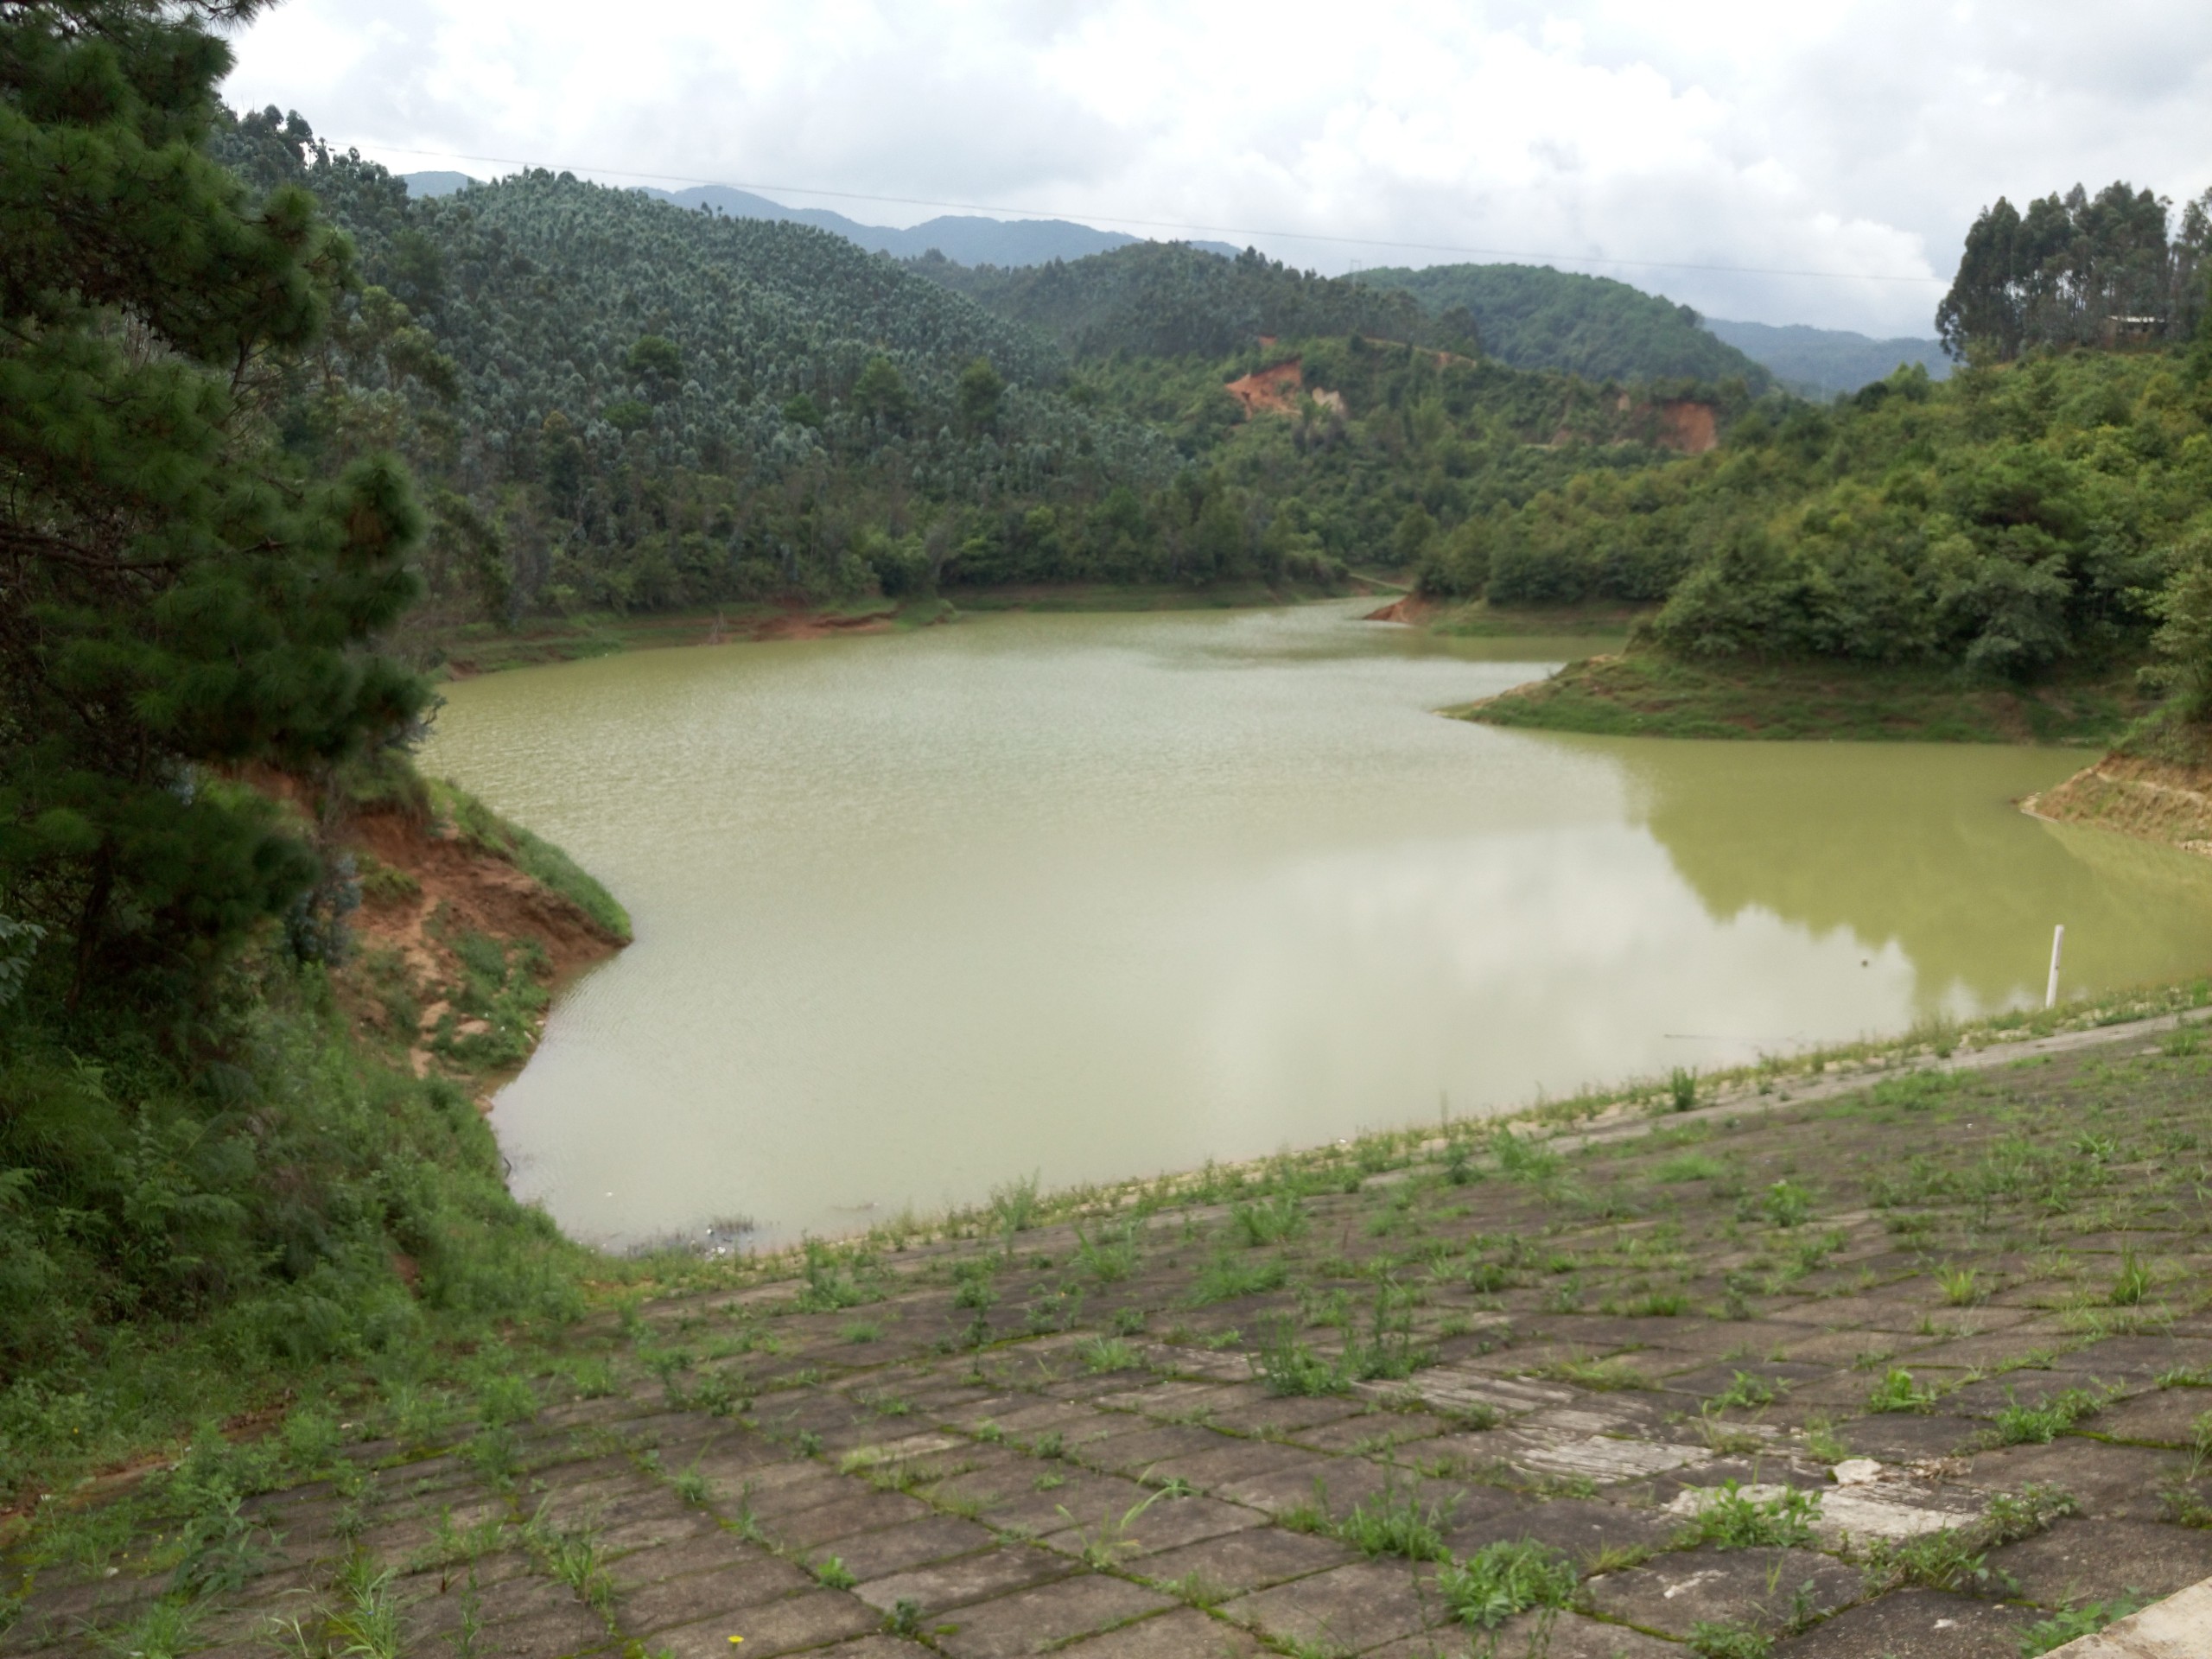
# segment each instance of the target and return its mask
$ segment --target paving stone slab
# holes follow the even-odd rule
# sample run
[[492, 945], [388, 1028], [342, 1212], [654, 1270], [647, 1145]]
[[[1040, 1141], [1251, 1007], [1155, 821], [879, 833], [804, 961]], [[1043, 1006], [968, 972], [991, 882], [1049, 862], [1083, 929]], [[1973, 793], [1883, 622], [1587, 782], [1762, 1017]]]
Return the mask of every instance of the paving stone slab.
[[852, 1593], [887, 1612], [901, 1600], [911, 1600], [929, 1613], [985, 1600], [1069, 1576], [1077, 1568], [1063, 1555], [1038, 1548], [1006, 1545], [982, 1554], [964, 1556], [859, 1583]]
[[1690, 1659], [1682, 1647], [1623, 1626], [1609, 1624], [1571, 1612], [1521, 1615], [1491, 1630], [1473, 1630], [1453, 1624], [1399, 1640], [1368, 1652], [1366, 1659]]
[[1713, 1453], [1705, 1447], [1598, 1435], [1555, 1443], [1520, 1438], [1518, 1431], [1508, 1431], [1500, 1439], [1506, 1458], [1516, 1465], [1541, 1474], [1584, 1478], [1601, 1484], [1636, 1480], [1713, 1464]]
[[1293, 1510], [1317, 1505], [1332, 1516], [1341, 1516], [1355, 1506], [1404, 1481], [1403, 1471], [1361, 1459], [1305, 1454], [1298, 1460], [1216, 1481], [1211, 1491], [1222, 1499], [1276, 1516]]
[[2106, 1408], [2085, 1426], [2099, 1438], [2178, 1447], [2189, 1447], [2196, 1438], [2196, 1423], [2212, 1414], [2212, 1389], [2175, 1388], [2147, 1393]]
[[1116, 1522], [1102, 1530], [1071, 1527], [1043, 1537], [1042, 1543], [1064, 1554], [1080, 1554], [1089, 1546], [1101, 1543], [1113, 1549], [1117, 1562], [1131, 1563], [1151, 1554], [1267, 1522], [1267, 1516], [1243, 1506], [1196, 1496], [1154, 1502], [1124, 1524]]
[[1808, 1630], [1776, 1643], [1772, 1659], [2018, 1659], [2023, 1632], [2042, 1615], [2031, 1610], [1974, 1599], [1933, 1590], [1908, 1587], [1842, 1611]]
[[1446, 1539], [1447, 1547], [1463, 1557], [1491, 1543], [1530, 1539], [1562, 1551], [1580, 1561], [1588, 1561], [1608, 1551], [1665, 1548], [1681, 1528], [1679, 1520], [1658, 1512], [1596, 1500], [1558, 1499], [1539, 1503], [1498, 1493], [1488, 1495], [1481, 1510], [1463, 1508]]
[[1427, 1457], [1438, 1437], [1463, 1438], [1453, 1433], [1454, 1421], [1429, 1411], [1376, 1410], [1335, 1419], [1313, 1427], [1292, 1431], [1284, 1437], [1294, 1444], [1330, 1452], [1351, 1452], [1362, 1455], [1395, 1455], [1397, 1446], [1420, 1447], [1412, 1456]]
[[949, 1629], [940, 1624], [936, 1645], [956, 1659], [1010, 1659], [1163, 1611], [1178, 1604], [1155, 1592], [1116, 1578], [1086, 1573], [964, 1609]]
[[[825, 1646], [840, 1639], [877, 1632], [881, 1625], [881, 1612], [857, 1598], [842, 1592], [823, 1590], [774, 1601], [730, 1615], [655, 1633], [651, 1646], [682, 1659], [729, 1659], [740, 1651], [749, 1659]], [[744, 1638], [741, 1647], [728, 1641], [733, 1634]]]
[[795, 1565], [777, 1558], [763, 1556], [723, 1567], [664, 1580], [617, 1598], [617, 1619], [626, 1632], [639, 1635], [760, 1605], [813, 1590], [816, 1580]]
[[1970, 1419], [1947, 1415], [1924, 1415], [1910, 1413], [1885, 1413], [1857, 1418], [1838, 1426], [1834, 1432], [1853, 1454], [1891, 1463], [1915, 1463], [1948, 1458], [1977, 1443], [1987, 1426]]
[[1816, 1613], [1834, 1611], [1861, 1599], [1864, 1589], [1859, 1571], [1810, 1550], [1764, 1548], [1727, 1550], [1703, 1548], [1661, 1555], [1646, 1565], [1589, 1580], [1586, 1587], [1592, 1605], [1599, 1613], [1642, 1628], [1686, 1639], [1694, 1625], [1703, 1621], [1776, 1630], [1798, 1610]]
[[596, 1651], [607, 1646], [611, 1638], [603, 1621], [571, 1599], [569, 1606], [488, 1625], [479, 1633], [472, 1651], [478, 1659], [549, 1659]]
[[2056, 1651], [2065, 1659], [2199, 1659], [2212, 1649], [2212, 1584], [2199, 1584], [2119, 1621], [2095, 1635], [2079, 1639]]
[[1230, 1600], [1219, 1608], [1223, 1615], [1276, 1642], [1300, 1642], [1359, 1653], [1440, 1624], [1446, 1612], [1428, 1580], [1433, 1575], [1403, 1563], [1357, 1562]]
[[2022, 1597], [2049, 1607], [2064, 1606], [2088, 1600], [2109, 1600], [2128, 1592], [2153, 1598], [2163, 1598], [2212, 1575], [2212, 1532], [2132, 1519], [2067, 1519], [2056, 1521], [2046, 1533], [1991, 1553], [1989, 1565], [2017, 1580]]
[[734, 1565], [753, 1558], [761, 1552], [718, 1525], [713, 1530], [651, 1548], [633, 1552], [609, 1563], [608, 1571], [618, 1592], [625, 1592], [662, 1580]]
[[2106, 1445], [2082, 1437], [2065, 1436], [2047, 1445], [2005, 1447], [1973, 1456], [1965, 1481], [1980, 1490], [2018, 1491], [2031, 1484], [2051, 1486], [2072, 1495], [2089, 1516], [2157, 1520], [2164, 1510], [2159, 1490], [2187, 1469], [2187, 1460], [2172, 1453], [2146, 1448]]
[[848, 1486], [859, 1488], [830, 1503], [810, 1508], [791, 1516], [771, 1518], [766, 1523], [779, 1542], [787, 1548], [803, 1551], [827, 1550], [842, 1540], [928, 1517], [932, 1512], [928, 1505], [913, 1497], [894, 1491], [878, 1492], [849, 1481]]
[[1245, 1659], [1260, 1652], [1258, 1643], [1248, 1632], [1192, 1608], [1177, 1608], [1096, 1637], [1089, 1637], [1058, 1651], [1079, 1659]]
[[988, 1524], [1002, 1531], [1039, 1536], [1074, 1526], [1109, 1532], [1152, 1496], [1152, 1490], [1121, 1478], [1069, 1470], [1063, 1484], [1039, 1491], [1033, 1488], [1001, 1495], [985, 1507]]
[[981, 1524], [954, 1516], [931, 1514], [929, 1517], [840, 1541], [839, 1553], [857, 1580], [865, 1581], [995, 1547], [996, 1536]]
[[1357, 1560], [1355, 1553], [1334, 1539], [1269, 1528], [1243, 1530], [1146, 1558], [1128, 1569], [1157, 1585], [1194, 1578], [1226, 1594], [1241, 1593], [1313, 1575]]
[[2067, 1392], [2079, 1391], [2101, 1402], [2107, 1400], [2114, 1379], [2068, 1366], [2047, 1370], [2024, 1370], [1969, 1384], [1946, 1395], [1942, 1404], [1948, 1414], [1989, 1420], [2011, 1407], [2038, 1407]]
[[1197, 1457], [1240, 1442], [1212, 1428], [1178, 1425], [1160, 1425], [1139, 1417], [1123, 1432], [1084, 1444], [1077, 1452], [1082, 1461], [1096, 1467], [1125, 1473], [1138, 1473], [1169, 1459]]
[[[493, 1586], [480, 1586], [472, 1593], [465, 1580], [441, 1586], [437, 1582], [397, 1580], [393, 1589], [401, 1604], [401, 1627], [410, 1643], [417, 1643], [459, 1628], [467, 1616], [487, 1624], [573, 1610], [578, 1604], [569, 1588], [546, 1578], [531, 1575], [511, 1579]], [[311, 1624], [315, 1600], [302, 1597], [287, 1610], [285, 1617], [299, 1616], [303, 1624]]]
[[1221, 1410], [1215, 1420], [1218, 1427], [1241, 1434], [1297, 1434], [1319, 1427], [1370, 1414], [1371, 1402], [1345, 1395], [1270, 1397]]
[[[1791, 1361], [1853, 1365], [1869, 1355], [1878, 1353], [1895, 1357], [1910, 1356], [1913, 1350], [1930, 1345], [1926, 1341], [1902, 1340], [1896, 1335], [1847, 1329], [1802, 1333], [1803, 1327], [1777, 1326], [1783, 1357]], [[1801, 1334], [1788, 1334], [1794, 1330]]]
[[1227, 1440], [1221, 1445], [1197, 1453], [1170, 1456], [1152, 1465], [1152, 1478], [1160, 1480], [1180, 1478], [1200, 1490], [1229, 1493], [1230, 1486], [1240, 1478], [1294, 1466], [1312, 1467], [1324, 1461], [1333, 1464], [1336, 1459], [1324, 1459], [1297, 1446], [1274, 1442]]

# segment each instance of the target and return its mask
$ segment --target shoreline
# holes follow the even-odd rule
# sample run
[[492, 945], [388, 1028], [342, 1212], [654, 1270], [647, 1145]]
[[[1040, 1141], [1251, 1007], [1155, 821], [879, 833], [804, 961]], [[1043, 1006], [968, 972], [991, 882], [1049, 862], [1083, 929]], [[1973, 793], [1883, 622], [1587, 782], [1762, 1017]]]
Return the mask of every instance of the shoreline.
[[1169, 584], [1111, 586], [1103, 584], [1027, 585], [982, 588], [903, 600], [876, 596], [842, 604], [810, 605], [760, 601], [700, 609], [626, 614], [597, 612], [572, 618], [531, 618], [510, 630], [480, 623], [427, 632], [409, 645], [435, 678], [459, 681], [512, 668], [544, 665], [645, 650], [789, 642], [859, 634], [883, 634], [956, 623], [969, 616], [1017, 612], [1075, 613], [1264, 609], [1398, 593], [1395, 585], [1378, 576], [1355, 574], [1338, 589], [1291, 583], [1274, 588], [1255, 582], [1196, 588]]
[[2148, 710], [2128, 674], [2084, 677], [2029, 689], [1965, 683], [1948, 671], [1799, 663], [1692, 664], [1639, 650], [1584, 658], [1543, 679], [1440, 712], [1450, 717], [1510, 728], [1603, 735], [1729, 741], [1945, 742], [2107, 748]]
[[[1897, 1077], [1980, 1069], [2168, 1031], [2212, 1018], [2212, 977], [2137, 987], [2044, 1008], [2014, 1009], [1956, 1024], [1936, 1018], [1900, 1033], [1821, 1046], [1707, 1073], [1688, 1072], [1699, 1103], [1687, 1112], [1673, 1108], [1674, 1077], [1632, 1077], [1486, 1113], [1360, 1132], [1338, 1140], [1245, 1159], [1210, 1160], [1196, 1166], [1042, 1190], [1018, 1181], [1040, 1224], [1083, 1221], [1192, 1200], [1192, 1192], [1351, 1162], [1376, 1166], [1369, 1180], [1430, 1160], [1457, 1141], [1503, 1133], [1574, 1149], [1669, 1127], [1847, 1093]], [[934, 1249], [990, 1236], [995, 1202], [988, 1200], [925, 1212], [912, 1209], [844, 1232], [708, 1257], [685, 1248], [658, 1253], [652, 1242], [622, 1249], [586, 1245], [604, 1261], [667, 1270], [684, 1262], [762, 1282], [788, 1277], [811, 1252], [827, 1249], [899, 1255]], [[689, 1230], [672, 1226], [661, 1238], [682, 1237]]]

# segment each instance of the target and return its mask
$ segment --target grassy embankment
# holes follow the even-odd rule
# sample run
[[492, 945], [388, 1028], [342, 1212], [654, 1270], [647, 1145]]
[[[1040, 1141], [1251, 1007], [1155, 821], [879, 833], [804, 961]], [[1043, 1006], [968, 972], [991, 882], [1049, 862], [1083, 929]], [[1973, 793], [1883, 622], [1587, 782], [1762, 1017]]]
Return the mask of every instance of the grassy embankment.
[[[49, 1014], [0, 1028], [0, 1509], [22, 1525], [39, 1494], [99, 1483], [209, 1423], [249, 1433], [302, 1398], [401, 1388], [430, 1354], [465, 1351], [516, 1323], [573, 1319], [605, 1264], [512, 1199], [480, 1104], [489, 1087], [528, 1056], [557, 984], [627, 943], [630, 920], [606, 889], [564, 854], [450, 785], [428, 785], [401, 767], [363, 790], [318, 830], [328, 858], [359, 878], [349, 949], [334, 959], [301, 961], [275, 930], [229, 968], [195, 1029], [142, 1031], [104, 1011], [77, 1022]], [[287, 801], [296, 790], [271, 779], [264, 786]]]
[[1647, 649], [1572, 663], [1550, 677], [1445, 713], [1489, 724], [1602, 734], [1710, 739], [1894, 741], [2099, 745], [2113, 742], [2144, 715], [2147, 706], [2128, 673], [2062, 678], [2026, 689], [1972, 682], [1952, 670], [1751, 662], [1689, 664]]
[[[1052, 1195], [1017, 1182], [982, 1207], [760, 1261], [612, 1262], [572, 1249], [546, 1255], [572, 1293], [563, 1306], [431, 1333], [206, 1400], [251, 1411], [185, 1447], [139, 1428], [149, 1465], [87, 1482], [93, 1459], [54, 1438], [14, 1471], [40, 1499], [0, 1534], [25, 1638], [91, 1627], [148, 1659], [289, 1631], [296, 1651], [387, 1653], [454, 1636], [488, 1651], [722, 1651], [734, 1634], [769, 1649], [885, 1629], [964, 1653], [1005, 1629], [1065, 1637], [1154, 1619], [1195, 1652], [1248, 1630], [1278, 1653], [1317, 1653], [1382, 1624], [1573, 1649], [1753, 1655], [1821, 1626], [1825, 1652], [1879, 1654], [1890, 1617], [1943, 1615], [2031, 1653], [2202, 1574], [2207, 1519], [2202, 1092], [2211, 1059], [2196, 1028], [2113, 1031], [2103, 1046], [2022, 1054], [2005, 1041], [2203, 1004], [2205, 984], [1553, 1103], [1513, 1125], [1453, 1122], [1240, 1166]], [[1850, 1455], [1890, 1465], [1883, 1482], [1856, 1494], [1828, 1472]]]

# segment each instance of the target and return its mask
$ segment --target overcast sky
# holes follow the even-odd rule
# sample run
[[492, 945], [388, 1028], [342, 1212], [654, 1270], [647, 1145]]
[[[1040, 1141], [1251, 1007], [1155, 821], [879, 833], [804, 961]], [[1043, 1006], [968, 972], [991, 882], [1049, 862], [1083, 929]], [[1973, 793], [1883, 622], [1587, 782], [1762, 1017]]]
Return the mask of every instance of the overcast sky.
[[1139, 233], [1232, 239], [1317, 270], [1516, 257], [1616, 276], [1722, 316], [1924, 335], [1974, 213], [1992, 200], [2124, 178], [2180, 200], [2212, 187], [2212, 6], [2202, 0], [2004, 0], [2003, 3], [1712, 0], [1568, 5], [1217, 0], [289, 0], [238, 38], [232, 102], [297, 108], [321, 134], [404, 171], [447, 167], [486, 177], [527, 161], [618, 182], [731, 182], [875, 224], [909, 225], [958, 204], [1042, 211]]

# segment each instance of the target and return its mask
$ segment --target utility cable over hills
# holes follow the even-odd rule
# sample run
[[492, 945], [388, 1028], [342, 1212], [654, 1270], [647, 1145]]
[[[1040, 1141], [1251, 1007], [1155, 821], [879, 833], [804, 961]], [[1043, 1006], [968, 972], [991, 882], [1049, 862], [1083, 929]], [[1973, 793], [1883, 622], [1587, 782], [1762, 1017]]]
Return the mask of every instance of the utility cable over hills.
[[1427, 253], [1456, 254], [1482, 259], [1778, 276], [1823, 280], [1946, 286], [1946, 279], [1929, 274], [1898, 274], [1753, 265], [1733, 262], [1665, 260], [1517, 249], [1446, 242], [1354, 236], [1269, 227], [1243, 226], [1135, 216], [849, 191], [819, 187], [739, 181], [571, 163], [557, 165], [510, 157], [417, 149], [370, 140], [370, 148], [379, 154], [524, 168], [543, 166], [594, 177], [760, 193], [1080, 223], [1087, 219], [1145, 230]]

